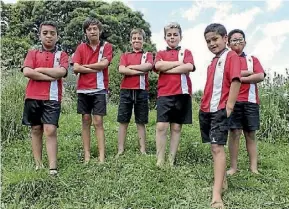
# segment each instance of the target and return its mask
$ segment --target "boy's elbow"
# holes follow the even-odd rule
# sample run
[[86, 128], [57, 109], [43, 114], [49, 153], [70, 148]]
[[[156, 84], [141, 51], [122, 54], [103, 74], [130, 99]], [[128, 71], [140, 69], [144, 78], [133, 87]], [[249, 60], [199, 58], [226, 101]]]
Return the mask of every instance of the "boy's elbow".
[[24, 68], [23, 71], [23, 75], [26, 77], [30, 77], [31, 75], [31, 69], [27, 68]]

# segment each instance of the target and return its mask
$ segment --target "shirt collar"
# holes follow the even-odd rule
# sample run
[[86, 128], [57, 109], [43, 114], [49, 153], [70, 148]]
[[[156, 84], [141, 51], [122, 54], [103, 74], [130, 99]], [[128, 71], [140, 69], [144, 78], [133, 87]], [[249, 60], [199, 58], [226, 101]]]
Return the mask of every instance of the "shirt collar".
[[144, 53], [144, 52], [143, 48], [141, 51], [135, 51], [133, 50], [129, 52], [131, 53], [137, 53], [135, 54], [140, 53]]
[[56, 53], [54, 52], [58, 51], [58, 48], [60, 47], [56, 46], [51, 50], [46, 50], [43, 46], [42, 44], [39, 50], [41, 52], [49, 52]]
[[245, 52], [243, 52], [238, 56], [242, 57], [246, 57], [247, 55], [246, 56]]
[[178, 50], [178, 52], [181, 48], [181, 46], [177, 46], [176, 48], [171, 48], [167, 46], [166, 49], [166, 51], [174, 50]]

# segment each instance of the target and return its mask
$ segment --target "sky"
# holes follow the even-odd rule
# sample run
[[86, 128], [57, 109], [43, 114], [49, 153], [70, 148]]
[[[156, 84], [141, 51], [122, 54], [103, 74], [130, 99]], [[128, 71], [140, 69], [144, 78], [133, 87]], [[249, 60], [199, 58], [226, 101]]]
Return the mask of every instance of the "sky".
[[[247, 46], [244, 51], [248, 54], [256, 56], [260, 61], [264, 68], [266, 73], [270, 75], [275, 71], [281, 74], [285, 74], [285, 68], [289, 68], [289, 1], [279, 0], [253, 1], [239, 1], [233, 0], [229, 1], [211, 0], [185, 1], [160, 1], [136, 0], [132, 1], [128, 0], [122, 0], [127, 6], [136, 11], [141, 11], [144, 15], [144, 19], [150, 23], [152, 35], [151, 40], [156, 44], [157, 50], [165, 49], [166, 45], [164, 40], [163, 27], [170, 22], [177, 22], [181, 25], [183, 33], [183, 38], [180, 44], [182, 48], [191, 49], [197, 70], [190, 75], [194, 91], [203, 90], [206, 79], [206, 69], [214, 56], [207, 48], [203, 33], [207, 25], [215, 22], [223, 24], [228, 31], [238, 28], [244, 31], [246, 35]], [[4, 0], [5, 3], [10, 2], [14, 3], [17, 0]], [[110, 2], [113, 0], [105, 0]]]

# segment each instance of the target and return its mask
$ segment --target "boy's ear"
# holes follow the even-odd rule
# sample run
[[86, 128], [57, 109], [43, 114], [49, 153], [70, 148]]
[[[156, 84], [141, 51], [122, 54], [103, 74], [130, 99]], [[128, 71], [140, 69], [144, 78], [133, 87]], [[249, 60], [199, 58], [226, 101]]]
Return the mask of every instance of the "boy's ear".
[[223, 38], [226, 43], [228, 43], [228, 36], [226, 34]]

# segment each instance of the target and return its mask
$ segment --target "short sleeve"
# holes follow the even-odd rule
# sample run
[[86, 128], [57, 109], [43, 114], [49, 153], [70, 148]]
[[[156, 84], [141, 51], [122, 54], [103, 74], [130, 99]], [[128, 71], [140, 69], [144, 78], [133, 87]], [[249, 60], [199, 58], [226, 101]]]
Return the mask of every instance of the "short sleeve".
[[83, 63], [81, 55], [81, 47], [82, 49], [81, 45], [82, 47], [81, 43], [77, 48], [73, 55], [72, 62], [75, 63], [82, 65]]
[[113, 51], [112, 44], [108, 43], [107, 43], [104, 48], [103, 57], [105, 57], [109, 62], [109, 64], [112, 60], [113, 56]]
[[119, 66], [127, 66], [127, 62], [126, 55], [125, 53], [121, 55], [120, 59]]
[[228, 58], [230, 59], [229, 62], [229, 79], [231, 83], [234, 79], [240, 80], [241, 76], [241, 65], [239, 57], [236, 53], [232, 53], [230, 57]]

